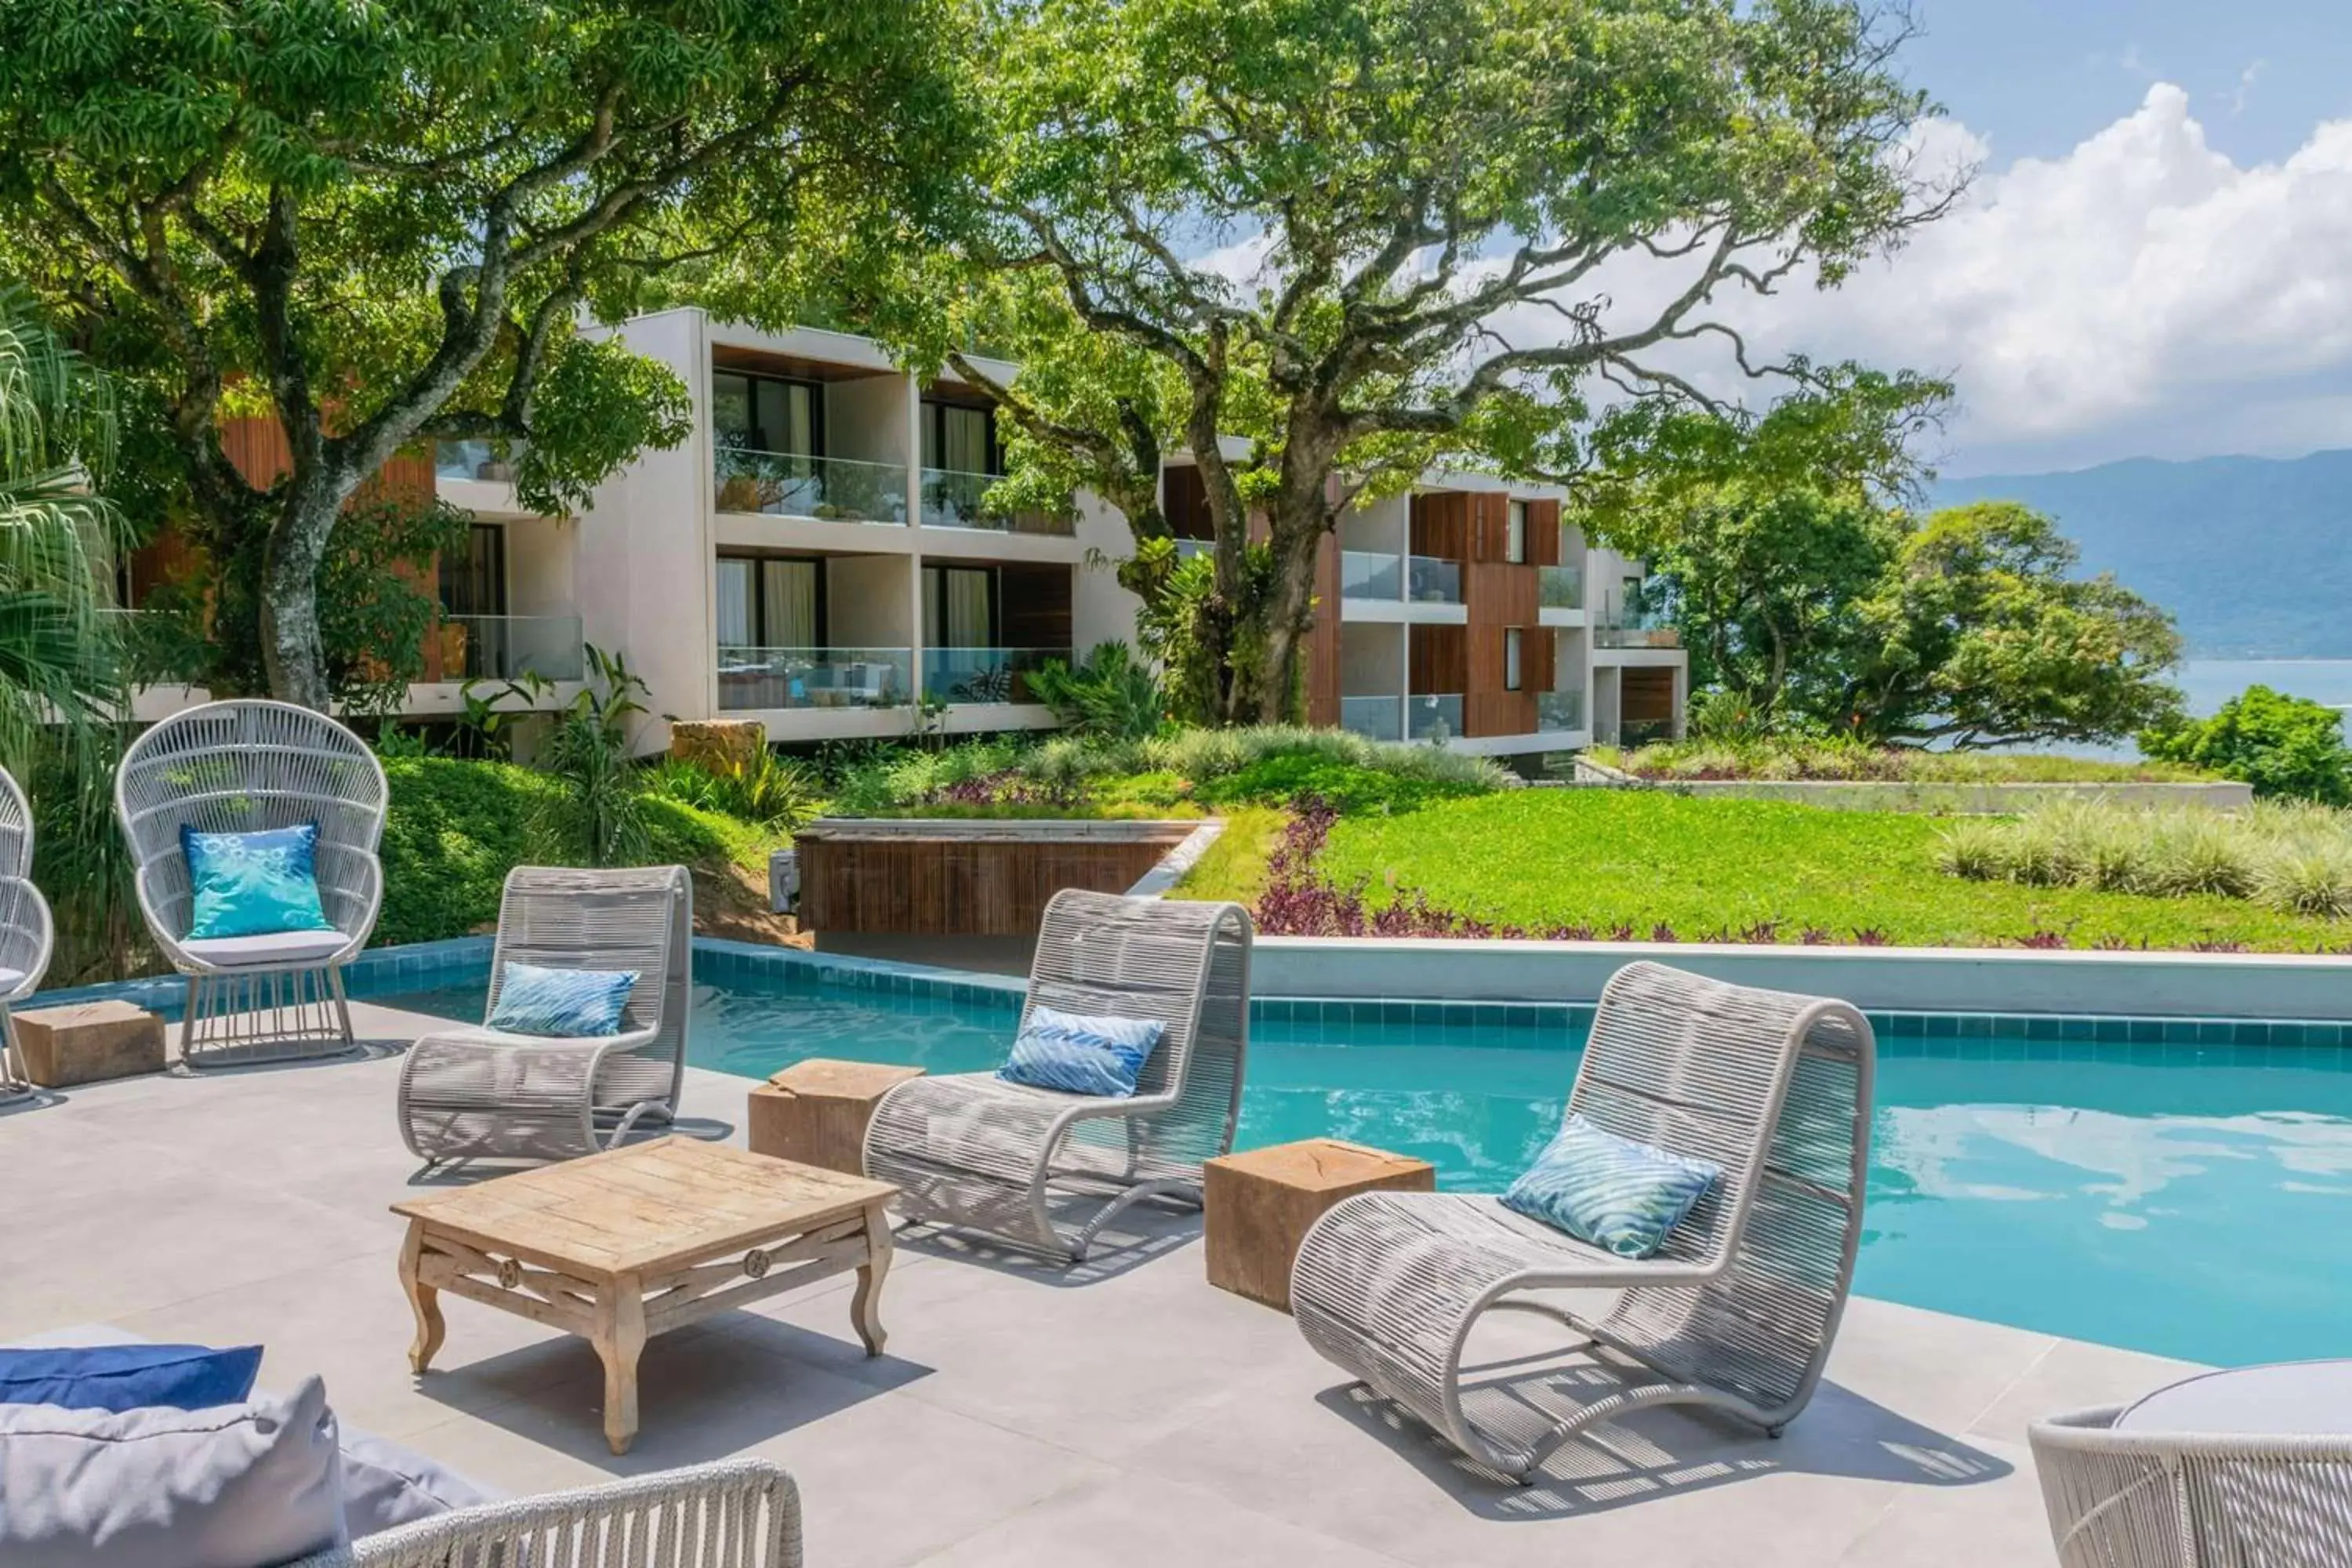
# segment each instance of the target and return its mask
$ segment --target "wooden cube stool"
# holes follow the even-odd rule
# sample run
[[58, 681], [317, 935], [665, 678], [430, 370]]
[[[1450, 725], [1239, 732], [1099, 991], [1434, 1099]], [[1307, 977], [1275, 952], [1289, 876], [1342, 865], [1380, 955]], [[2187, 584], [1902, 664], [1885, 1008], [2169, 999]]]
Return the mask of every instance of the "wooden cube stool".
[[38, 1087], [60, 1088], [164, 1070], [166, 1063], [164, 1026], [157, 1016], [120, 999], [16, 1012], [14, 1023], [26, 1076]]
[[813, 1058], [781, 1070], [750, 1094], [747, 1136], [752, 1152], [854, 1174], [863, 1174], [862, 1149], [867, 1124], [881, 1097], [897, 1085], [924, 1073], [918, 1068]]
[[1288, 1311], [1290, 1269], [1299, 1244], [1312, 1224], [1342, 1198], [1370, 1190], [1434, 1191], [1434, 1167], [1427, 1162], [1341, 1141], [1318, 1138], [1216, 1158], [1205, 1162], [1203, 1188], [1206, 1268], [1211, 1284]]

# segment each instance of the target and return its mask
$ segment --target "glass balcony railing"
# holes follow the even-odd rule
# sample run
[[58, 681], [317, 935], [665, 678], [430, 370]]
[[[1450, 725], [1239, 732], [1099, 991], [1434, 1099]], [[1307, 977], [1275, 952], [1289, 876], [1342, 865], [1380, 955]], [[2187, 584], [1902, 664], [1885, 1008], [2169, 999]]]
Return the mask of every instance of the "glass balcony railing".
[[1542, 607], [1576, 609], [1583, 606], [1583, 575], [1580, 568], [1573, 565], [1549, 565], [1538, 569], [1538, 603]]
[[1456, 561], [1414, 555], [1407, 557], [1407, 597], [1413, 603], [1462, 603], [1461, 566]]
[[445, 614], [431, 637], [438, 637], [439, 679], [446, 681], [513, 679], [530, 672], [553, 681], [576, 681], [584, 678], [582, 624], [578, 616], [508, 616]]
[[1402, 558], [1393, 552], [1343, 551], [1340, 556], [1341, 597], [1393, 601], [1401, 599], [1403, 582]]
[[718, 647], [719, 706], [727, 710], [784, 709], [889, 708], [909, 702], [912, 693], [911, 648], [774, 647], [721, 645]]
[[1584, 726], [1584, 694], [1580, 690], [1539, 690], [1535, 694], [1538, 730], [1570, 731], [1582, 730]]
[[819, 520], [894, 524], [907, 523], [907, 469], [901, 465], [720, 446], [715, 452], [716, 507], [719, 511], [788, 516]]
[[1396, 695], [1343, 696], [1340, 700], [1340, 721], [1342, 728], [1374, 741], [1397, 742], [1402, 738], [1402, 700]]
[[1679, 632], [1664, 607], [1643, 605], [1619, 605], [1605, 611], [1595, 626], [1592, 634], [1595, 646], [1609, 647], [1649, 647], [1670, 648], [1680, 647]]
[[1180, 562], [1189, 560], [1197, 555], [1213, 552], [1215, 547], [1213, 540], [1183, 538], [1176, 538], [1173, 542], [1177, 557]]
[[920, 520], [925, 526], [966, 528], [1004, 532], [1068, 536], [1074, 531], [1074, 520], [1033, 510], [992, 513], [983, 509], [982, 499], [1003, 476], [959, 470], [925, 468], [920, 472]]
[[1459, 694], [1414, 693], [1405, 699], [1408, 735], [1411, 740], [1439, 742], [1461, 733], [1464, 698]]
[[923, 655], [923, 689], [928, 698], [954, 704], [1003, 704], [1037, 701], [1028, 684], [1027, 675], [1048, 658], [1069, 662], [1070, 648], [1013, 648], [944, 647], [926, 649]]
[[[497, 443], [487, 439], [442, 440], [436, 443], [435, 458], [436, 479], [511, 483], [514, 478], [514, 467], [525, 449], [523, 442]], [[502, 444], [505, 455], [499, 455]]]

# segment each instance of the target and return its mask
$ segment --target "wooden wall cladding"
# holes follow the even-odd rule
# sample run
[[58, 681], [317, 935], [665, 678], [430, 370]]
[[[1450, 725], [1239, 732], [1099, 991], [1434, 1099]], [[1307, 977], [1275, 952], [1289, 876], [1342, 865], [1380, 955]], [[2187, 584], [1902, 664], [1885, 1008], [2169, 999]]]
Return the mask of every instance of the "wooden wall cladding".
[[1315, 570], [1315, 606], [1305, 649], [1305, 689], [1307, 722], [1318, 726], [1337, 726], [1341, 719], [1341, 670], [1340, 651], [1341, 620], [1338, 539], [1335, 532], [1327, 532], [1318, 542]]
[[1560, 563], [1560, 503], [1555, 500], [1538, 500], [1527, 502], [1528, 561], [1534, 565], [1556, 565]]
[[1413, 694], [1452, 694], [1465, 691], [1466, 662], [1466, 627], [1456, 625], [1412, 625], [1408, 626], [1409, 691]]
[[931, 935], [1034, 936], [1046, 902], [1065, 887], [1120, 893], [1147, 873], [1189, 829], [1180, 824], [1162, 837], [1132, 841], [1054, 842], [1031, 839], [832, 839], [808, 833], [797, 839], [801, 881], [800, 922], [808, 930], [849, 933]]
[[[1006, 647], [1019, 648], [1061, 648], [1072, 647], [1072, 569], [1063, 563], [1004, 563], [999, 567], [1002, 633]], [[1087, 650], [1076, 649], [1079, 658]]]
[[1415, 492], [1410, 499], [1410, 553], [1462, 562], [1468, 557], [1470, 521], [1470, 497], [1462, 491]]
[[1620, 716], [1623, 721], [1644, 722], [1672, 721], [1674, 710], [1675, 669], [1670, 666], [1647, 667], [1629, 666], [1620, 668]]
[[1185, 464], [1163, 468], [1161, 509], [1176, 539], [1213, 540], [1213, 527], [1206, 498], [1205, 485], [1196, 465]]
[[[1493, 560], [1471, 563], [1465, 570], [1465, 597], [1467, 620], [1463, 733], [1471, 737], [1528, 733], [1535, 729], [1534, 681], [1528, 667], [1528, 647], [1542, 636], [1538, 627], [1538, 579], [1536, 566]], [[1506, 689], [1506, 630], [1522, 628], [1521, 687], [1517, 691]]]
[[1467, 561], [1474, 563], [1504, 563], [1508, 561], [1508, 522], [1510, 498], [1501, 491], [1475, 492], [1467, 497], [1469, 516]]

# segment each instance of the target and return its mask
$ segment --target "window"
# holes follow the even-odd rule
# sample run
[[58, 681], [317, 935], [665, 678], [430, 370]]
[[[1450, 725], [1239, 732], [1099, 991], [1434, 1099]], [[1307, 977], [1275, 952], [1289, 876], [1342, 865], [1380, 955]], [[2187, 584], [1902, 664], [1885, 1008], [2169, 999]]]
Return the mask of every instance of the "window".
[[507, 613], [505, 527], [497, 523], [474, 522], [468, 526], [464, 545], [440, 556], [438, 565], [439, 600], [444, 612], [455, 616], [499, 616]]
[[993, 568], [925, 566], [924, 571], [924, 643], [930, 648], [978, 648], [996, 647], [997, 574]]
[[815, 384], [731, 371], [716, 371], [712, 379], [712, 426], [720, 446], [746, 450], [811, 457], [824, 455], [823, 388]]
[[1504, 689], [1514, 691], [1521, 689], [1523, 681], [1522, 646], [1523, 633], [1521, 628], [1506, 628], [1504, 635]]
[[992, 475], [1003, 473], [1003, 455], [997, 441], [993, 414], [990, 410], [925, 399], [922, 405], [921, 441], [921, 467], [931, 469]]
[[1509, 563], [1526, 563], [1527, 557], [1528, 505], [1525, 501], [1514, 500], [1507, 503], [1507, 516], [1504, 559]]
[[824, 646], [822, 607], [822, 563], [814, 559], [723, 557], [718, 559], [717, 643], [724, 647], [816, 648]]

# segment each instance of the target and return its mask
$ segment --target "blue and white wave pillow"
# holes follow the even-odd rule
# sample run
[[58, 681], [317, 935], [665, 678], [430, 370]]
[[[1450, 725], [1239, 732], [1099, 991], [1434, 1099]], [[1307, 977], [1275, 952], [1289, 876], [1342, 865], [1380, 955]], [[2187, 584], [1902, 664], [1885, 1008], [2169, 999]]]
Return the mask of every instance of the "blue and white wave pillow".
[[315, 874], [317, 823], [250, 832], [205, 832], [183, 824], [179, 836], [191, 882], [192, 910], [187, 939], [204, 940], [335, 929], [324, 913]]
[[1550, 1144], [1502, 1196], [1503, 1205], [1623, 1258], [1639, 1259], [1653, 1257], [1722, 1173], [1718, 1166], [1611, 1133], [1579, 1115], [1570, 1115]]
[[1135, 1093], [1141, 1070], [1165, 1033], [1162, 1020], [1070, 1014], [1040, 1005], [1031, 1007], [1008, 1059], [996, 1075], [1003, 1080], [1033, 1087], [1096, 1097], [1127, 1097]]
[[601, 1037], [620, 1034], [624, 1010], [639, 972], [557, 968], [509, 961], [504, 964], [497, 1002], [486, 1026], [504, 1032], [555, 1037]]

